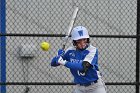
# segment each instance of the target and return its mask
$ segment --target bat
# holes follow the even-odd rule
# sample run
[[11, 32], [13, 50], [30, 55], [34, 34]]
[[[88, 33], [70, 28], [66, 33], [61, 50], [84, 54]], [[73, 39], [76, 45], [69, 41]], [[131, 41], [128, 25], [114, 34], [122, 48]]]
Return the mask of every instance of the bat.
[[78, 15], [78, 10], [79, 10], [77, 6], [74, 10], [71, 21], [70, 22], [67, 32], [66, 36], [65, 37], [64, 43], [62, 49], [65, 49], [66, 44], [69, 36], [70, 36], [74, 23], [76, 19], [77, 13]]

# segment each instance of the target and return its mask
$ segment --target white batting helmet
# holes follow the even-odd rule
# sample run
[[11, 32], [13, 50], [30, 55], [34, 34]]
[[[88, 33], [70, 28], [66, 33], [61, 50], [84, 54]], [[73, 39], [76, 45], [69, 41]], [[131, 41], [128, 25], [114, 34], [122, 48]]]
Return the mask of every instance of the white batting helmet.
[[72, 40], [77, 40], [85, 38], [89, 38], [89, 36], [88, 32], [86, 28], [82, 26], [77, 26], [74, 28], [73, 29], [71, 33], [71, 36]]

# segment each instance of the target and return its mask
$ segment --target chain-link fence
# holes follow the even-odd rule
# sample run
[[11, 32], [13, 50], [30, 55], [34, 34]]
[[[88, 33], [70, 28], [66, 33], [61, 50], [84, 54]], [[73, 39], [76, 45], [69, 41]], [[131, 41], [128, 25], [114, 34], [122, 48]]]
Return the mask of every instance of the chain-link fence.
[[[6, 91], [1, 93], [66, 93], [70, 93], [74, 90], [74, 85], [72, 82], [73, 79], [68, 69], [62, 66], [54, 68], [50, 66], [51, 58], [56, 55], [58, 49], [62, 47], [63, 40], [62, 40], [66, 33], [75, 5], [79, 7], [79, 10], [74, 26], [79, 25], [85, 26], [89, 30], [90, 38], [91, 43], [99, 49], [99, 67], [102, 74], [108, 90], [107, 93], [139, 93], [139, 60], [138, 56], [139, 48], [139, 43], [137, 24], [137, 0], [40, 0], [7, 0], [5, 6], [6, 4], [6, 34], [2, 34], [0, 35], [6, 37], [6, 51], [5, 49], [6, 57], [6, 62], [5, 60], [6, 68], [5, 67], [6, 73], [5, 72], [6, 79]], [[40, 44], [42, 41], [46, 41], [50, 43], [51, 47], [49, 51], [45, 52], [40, 49]], [[65, 47], [72, 45], [71, 41], [70, 39]]]

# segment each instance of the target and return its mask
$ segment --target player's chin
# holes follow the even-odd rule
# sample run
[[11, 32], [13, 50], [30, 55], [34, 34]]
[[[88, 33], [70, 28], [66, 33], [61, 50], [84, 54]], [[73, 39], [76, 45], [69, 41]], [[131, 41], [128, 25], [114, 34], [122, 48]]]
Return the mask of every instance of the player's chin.
[[82, 46], [77, 48], [80, 50], [82, 50], [86, 49], [86, 46]]

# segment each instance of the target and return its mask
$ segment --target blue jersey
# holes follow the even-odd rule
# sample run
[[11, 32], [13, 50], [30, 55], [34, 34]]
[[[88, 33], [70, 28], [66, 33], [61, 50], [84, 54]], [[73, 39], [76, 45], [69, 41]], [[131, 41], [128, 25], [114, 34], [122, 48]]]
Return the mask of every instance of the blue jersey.
[[[63, 59], [67, 61], [68, 62], [64, 65], [69, 68], [71, 72], [74, 77], [74, 83], [79, 84], [83, 84], [92, 82], [97, 80], [98, 78], [98, 76], [97, 71], [99, 70], [98, 67], [98, 49], [95, 47], [91, 45], [90, 45], [84, 50], [76, 50], [76, 48], [75, 47], [71, 47], [67, 49], [63, 57]], [[83, 68], [82, 64], [79, 63], [83, 63], [81, 62], [85, 61], [89, 62], [92, 65], [85, 74], [82, 70], [83, 69], [80, 69], [77, 67], [81, 65]], [[72, 67], [70, 64], [69, 66], [69, 62], [76, 64]]]

